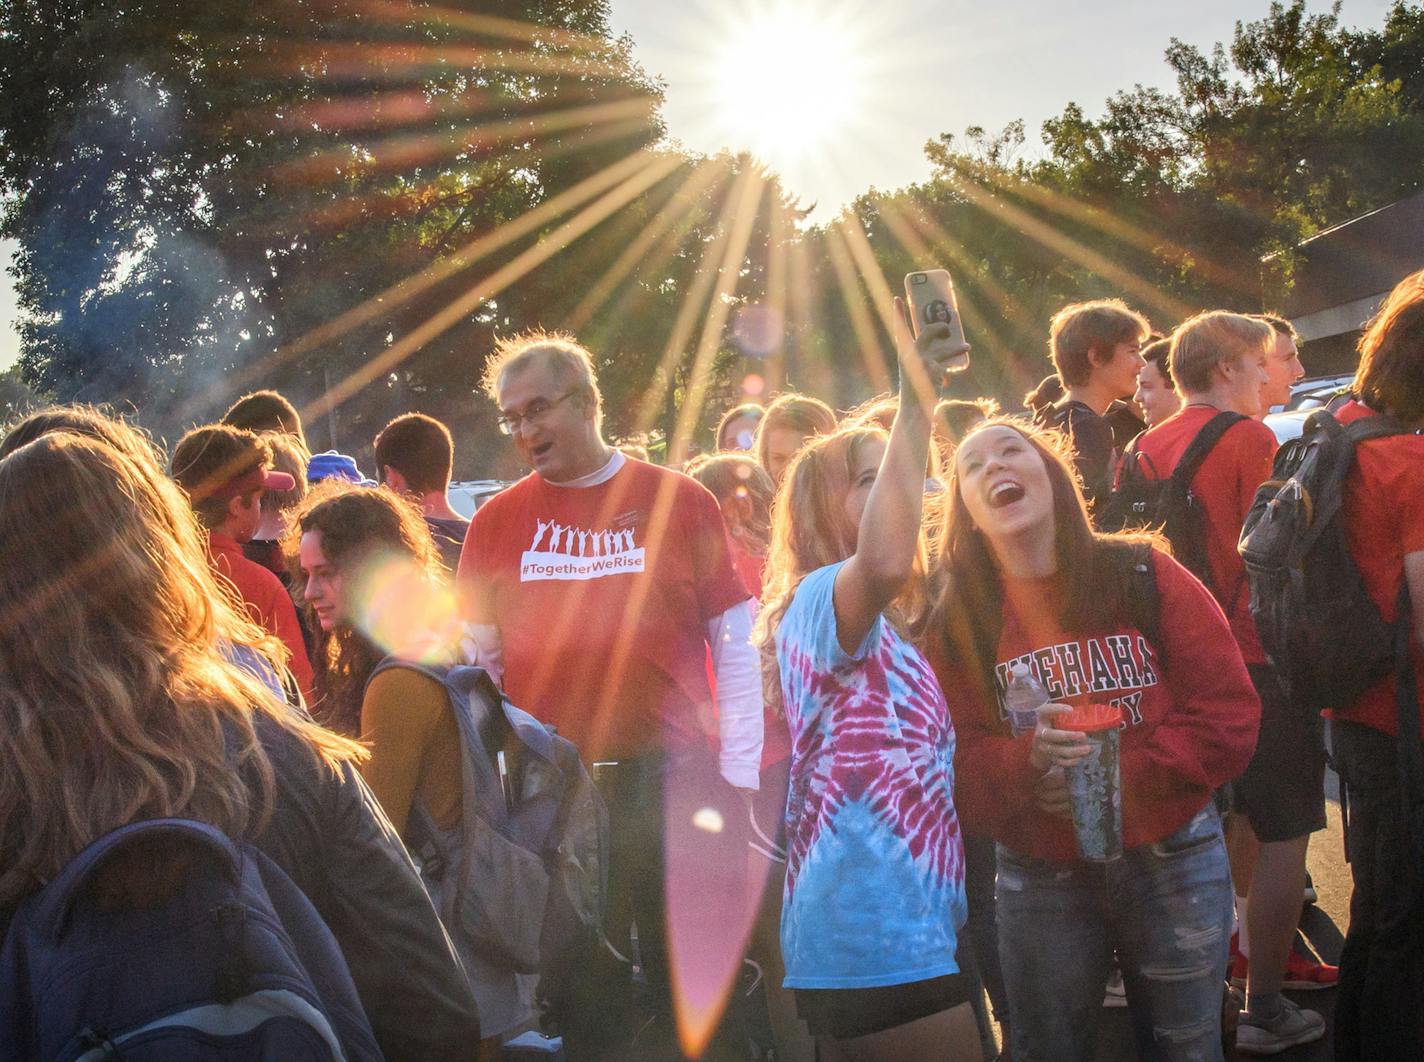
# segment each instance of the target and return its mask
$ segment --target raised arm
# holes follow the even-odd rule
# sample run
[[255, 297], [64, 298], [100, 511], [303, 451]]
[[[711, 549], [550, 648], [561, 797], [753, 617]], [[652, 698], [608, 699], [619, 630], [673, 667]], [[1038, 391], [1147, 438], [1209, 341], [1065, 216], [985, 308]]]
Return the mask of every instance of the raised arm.
[[859, 525], [855, 552], [838, 572], [833, 590], [838, 639], [845, 652], [855, 653], [880, 614], [898, 596], [912, 570], [921, 521], [935, 387], [952, 358], [968, 351], [968, 345], [946, 349], [951, 329], [944, 323], [929, 324], [917, 338], [911, 338], [902, 300], [897, 297], [894, 309], [899, 376], [899, 407], [879, 470], [856, 470], [851, 491], [873, 479]]

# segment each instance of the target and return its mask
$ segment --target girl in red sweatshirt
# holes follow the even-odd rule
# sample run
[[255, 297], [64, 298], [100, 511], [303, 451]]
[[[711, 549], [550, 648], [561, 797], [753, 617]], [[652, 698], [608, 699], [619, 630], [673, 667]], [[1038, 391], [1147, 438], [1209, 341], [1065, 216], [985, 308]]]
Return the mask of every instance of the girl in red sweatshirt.
[[[956, 801], [968, 832], [991, 835], [998, 844], [997, 896], [1000, 937], [1016, 1061], [1091, 1059], [1103, 993], [1114, 951], [1121, 965], [1141, 1059], [1221, 1058], [1219, 1011], [1233, 908], [1229, 872], [1212, 791], [1241, 772], [1254, 749], [1260, 706], [1225, 618], [1209, 592], [1181, 566], [1144, 540], [1094, 533], [1077, 483], [1056, 435], [996, 419], [971, 432], [957, 452], [948, 490], [935, 605], [926, 639], [959, 732]], [[1065, 772], [1089, 753], [1085, 735], [1054, 725], [1069, 703], [1111, 704], [1120, 710], [1123, 856], [1105, 864], [1079, 859], [1072, 829]], [[1012, 667], [1025, 663], [1050, 696], [1036, 730], [1013, 737], [1002, 701]]]

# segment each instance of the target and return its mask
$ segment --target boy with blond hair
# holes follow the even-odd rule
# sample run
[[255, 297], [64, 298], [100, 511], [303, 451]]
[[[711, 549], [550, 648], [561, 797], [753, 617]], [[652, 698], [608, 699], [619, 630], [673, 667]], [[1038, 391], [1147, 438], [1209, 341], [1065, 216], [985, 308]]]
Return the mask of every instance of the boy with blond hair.
[[1258, 420], [1276, 334], [1271, 324], [1259, 318], [1216, 310], [1189, 318], [1171, 336], [1170, 367], [1185, 407], [1138, 439], [1139, 467], [1148, 478], [1168, 479], [1200, 432], [1222, 432], [1190, 478], [1190, 492], [1203, 511], [1206, 571], [1201, 573], [1226, 613], [1263, 706], [1256, 752], [1243, 775], [1231, 785], [1231, 827], [1228, 831], [1239, 926], [1231, 977], [1247, 987], [1247, 1005], [1238, 1035], [1238, 1051], [1266, 1055], [1322, 1037], [1325, 1025], [1319, 1013], [1299, 1009], [1280, 994], [1282, 989], [1328, 988], [1339, 977], [1335, 967], [1309, 962], [1291, 950], [1302, 904], [1309, 834], [1324, 827], [1324, 746], [1319, 718], [1291, 703], [1267, 658], [1249, 609], [1249, 590], [1237, 542], [1259, 485], [1270, 478], [1277, 444], [1273, 432]]

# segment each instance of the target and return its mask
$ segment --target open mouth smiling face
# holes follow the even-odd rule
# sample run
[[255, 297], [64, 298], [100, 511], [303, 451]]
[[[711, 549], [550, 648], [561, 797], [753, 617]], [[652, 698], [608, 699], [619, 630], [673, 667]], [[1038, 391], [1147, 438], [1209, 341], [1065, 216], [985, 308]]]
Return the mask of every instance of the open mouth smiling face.
[[1052, 488], [1043, 459], [1030, 441], [1011, 426], [994, 425], [972, 433], [956, 453], [959, 488], [966, 508], [977, 527], [991, 538], [1001, 534], [1014, 534], [1045, 520], [1052, 521]]
[[987, 500], [990, 508], [1000, 509], [1013, 504], [1023, 499], [1025, 495], [1024, 487], [1014, 479], [1005, 479], [990, 487]]

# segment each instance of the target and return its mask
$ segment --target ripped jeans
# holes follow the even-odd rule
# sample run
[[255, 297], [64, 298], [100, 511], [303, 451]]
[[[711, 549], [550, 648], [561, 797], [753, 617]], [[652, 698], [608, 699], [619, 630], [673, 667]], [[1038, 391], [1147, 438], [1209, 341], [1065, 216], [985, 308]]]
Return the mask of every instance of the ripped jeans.
[[1181, 829], [1161, 841], [1131, 849], [1114, 863], [1056, 866], [998, 846], [997, 894], [1000, 950], [1012, 1017], [1013, 1054], [1016, 1062], [1089, 1062], [1093, 1058], [1098, 1021], [1114, 951], [1120, 960], [1139, 1057], [1144, 1062], [1222, 1062], [1221, 1015], [1233, 906], [1229, 868], [1217, 810], [1210, 804]]

